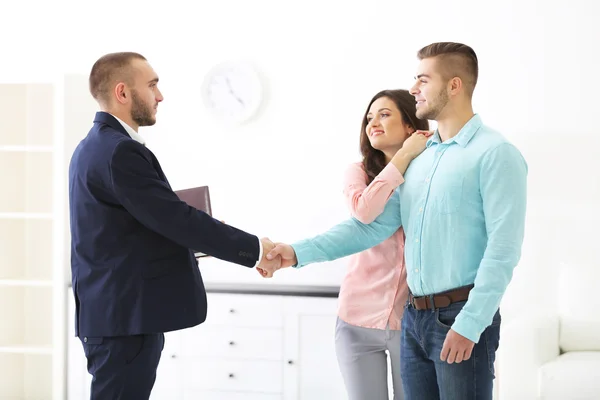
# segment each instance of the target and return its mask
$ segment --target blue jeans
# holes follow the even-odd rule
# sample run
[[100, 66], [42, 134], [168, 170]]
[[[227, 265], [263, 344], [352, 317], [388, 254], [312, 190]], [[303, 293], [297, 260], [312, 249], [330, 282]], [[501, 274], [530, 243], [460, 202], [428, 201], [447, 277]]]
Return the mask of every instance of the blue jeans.
[[401, 346], [401, 372], [406, 400], [491, 400], [493, 392], [494, 368], [495, 354], [499, 344], [501, 318], [499, 311], [495, 314], [492, 323], [481, 335], [478, 343], [474, 346], [470, 359], [459, 363], [449, 364], [440, 360], [440, 355], [445, 338], [456, 317], [466, 302], [455, 302], [447, 307], [430, 310], [417, 310], [409, 304], [406, 305], [402, 321]]

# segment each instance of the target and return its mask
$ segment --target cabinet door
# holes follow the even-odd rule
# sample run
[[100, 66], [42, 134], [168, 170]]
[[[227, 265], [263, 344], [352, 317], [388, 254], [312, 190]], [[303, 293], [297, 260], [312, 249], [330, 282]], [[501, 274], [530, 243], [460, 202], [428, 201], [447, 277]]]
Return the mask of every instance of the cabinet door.
[[183, 396], [182, 392], [181, 365], [180, 361], [182, 356], [180, 348], [181, 344], [181, 331], [165, 332], [165, 344], [157, 370], [156, 378], [150, 398], [150, 400], [180, 400]]
[[338, 366], [335, 351], [335, 326], [337, 315], [337, 299], [333, 298], [290, 297], [285, 299], [284, 348], [284, 400], [343, 399], [347, 398], [341, 375]]
[[183, 400], [282, 400], [281, 394], [260, 393], [225, 391], [204, 391], [191, 389], [184, 391], [184, 395]]

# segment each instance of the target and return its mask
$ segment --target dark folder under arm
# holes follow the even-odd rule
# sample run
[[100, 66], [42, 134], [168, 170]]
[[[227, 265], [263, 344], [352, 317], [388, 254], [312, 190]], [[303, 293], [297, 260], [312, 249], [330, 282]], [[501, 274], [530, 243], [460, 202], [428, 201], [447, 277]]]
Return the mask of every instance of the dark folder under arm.
[[[180, 190], [175, 192], [181, 200], [185, 202], [189, 205], [199, 210], [203, 211], [212, 217], [212, 212], [210, 199], [209, 190], [208, 186], [202, 186], [200, 187], [192, 188]], [[195, 250], [195, 256], [199, 257], [208, 256], [205, 254]]]

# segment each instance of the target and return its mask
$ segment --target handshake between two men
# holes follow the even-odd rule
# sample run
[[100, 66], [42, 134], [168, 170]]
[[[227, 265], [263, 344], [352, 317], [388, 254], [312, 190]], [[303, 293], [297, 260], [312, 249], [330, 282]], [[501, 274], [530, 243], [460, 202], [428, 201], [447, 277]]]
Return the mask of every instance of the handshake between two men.
[[271, 278], [276, 271], [280, 269], [292, 266], [297, 264], [297, 258], [294, 249], [290, 245], [283, 243], [273, 243], [269, 238], [260, 238], [263, 248], [263, 255], [261, 260], [256, 269], [264, 278]]

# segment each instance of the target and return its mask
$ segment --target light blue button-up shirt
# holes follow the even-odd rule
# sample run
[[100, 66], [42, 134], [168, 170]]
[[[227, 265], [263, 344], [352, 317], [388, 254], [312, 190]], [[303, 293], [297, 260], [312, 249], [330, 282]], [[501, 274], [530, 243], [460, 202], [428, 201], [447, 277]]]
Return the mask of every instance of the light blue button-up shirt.
[[411, 163], [405, 174], [405, 181], [390, 199], [381, 215], [368, 226], [355, 219], [345, 221], [322, 234], [293, 244], [299, 267], [312, 263], [333, 260], [368, 249], [388, 238], [403, 224], [406, 236], [405, 254], [408, 286], [415, 296], [430, 295], [474, 283], [468, 300], [452, 326], [452, 330], [477, 343], [482, 332], [490, 324], [520, 258], [525, 225], [527, 165], [520, 152], [499, 133], [483, 125], [479, 115], [474, 115], [455, 137], [442, 142], [437, 131], [430, 139], [424, 152]]

